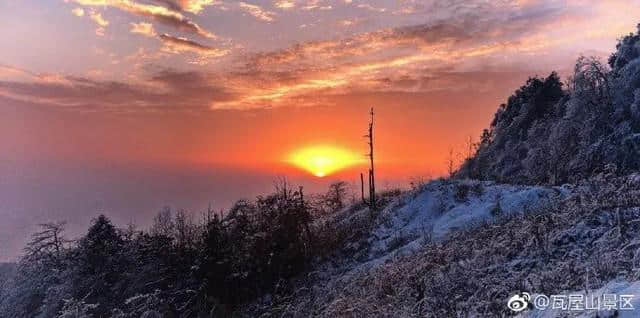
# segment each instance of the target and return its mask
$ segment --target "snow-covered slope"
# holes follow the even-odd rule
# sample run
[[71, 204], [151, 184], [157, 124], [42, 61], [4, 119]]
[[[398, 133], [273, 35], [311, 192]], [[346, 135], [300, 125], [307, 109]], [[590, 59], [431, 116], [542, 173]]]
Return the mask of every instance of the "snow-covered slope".
[[[368, 236], [358, 241], [347, 244], [348, 248], [359, 249], [356, 258], [366, 265], [377, 265], [395, 256], [409, 255], [429, 242], [443, 240], [452, 232], [492, 223], [499, 219], [538, 210], [556, 200], [560, 200], [568, 193], [567, 189], [559, 187], [525, 186], [498, 184], [488, 181], [462, 180], [435, 180], [415, 190], [396, 196], [379, 214]], [[367, 208], [359, 211], [347, 211], [342, 213], [369, 215]], [[358, 222], [348, 217], [346, 222]]]
[[425, 185], [422, 189], [399, 198], [385, 209], [382, 214], [383, 222], [372, 233], [371, 239], [372, 247], [371, 255], [378, 255], [387, 251], [398, 249], [405, 250], [413, 250], [418, 247], [426, 240], [443, 240], [450, 232], [492, 222], [499, 218], [536, 210], [554, 200], [560, 199], [568, 191], [560, 187], [520, 186], [496, 184], [492, 182], [484, 182], [468, 180], [460, 181], [450, 181], [438, 180]]

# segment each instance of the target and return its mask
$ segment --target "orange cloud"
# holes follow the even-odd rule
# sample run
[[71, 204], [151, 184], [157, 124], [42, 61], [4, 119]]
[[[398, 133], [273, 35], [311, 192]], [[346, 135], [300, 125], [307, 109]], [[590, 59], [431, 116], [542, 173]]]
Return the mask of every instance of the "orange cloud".
[[152, 24], [144, 22], [139, 22], [141, 23], [130, 23], [131, 27], [130, 32], [136, 34], [140, 34], [149, 37], [154, 37], [157, 35]]
[[183, 37], [178, 37], [167, 34], [158, 34], [151, 23], [141, 22], [137, 23], [131, 23], [130, 33], [139, 34], [148, 37], [157, 37], [163, 44], [161, 51], [165, 53], [178, 54], [189, 52], [197, 54], [198, 58], [191, 62], [197, 64], [207, 64], [211, 59], [223, 56], [229, 53], [229, 50], [211, 47]]
[[[471, 85], [462, 81], [458, 74], [478, 73], [482, 71], [524, 69], [530, 70], [553, 51], [561, 51], [558, 55], [569, 65], [573, 61], [570, 53], [559, 50], [595, 37], [601, 37], [612, 31], [606, 28], [597, 33], [575, 32], [591, 20], [604, 24], [612, 18], [599, 15], [600, 5], [587, 15], [579, 9], [570, 10], [551, 1], [476, 3], [472, 10], [459, 3], [436, 3], [442, 16], [436, 16], [428, 23], [366, 32], [335, 39], [303, 42], [275, 50], [234, 56], [235, 62], [217, 70], [202, 70], [200, 74], [209, 79], [201, 83], [202, 87], [216, 87], [225, 92], [225, 98], [208, 98], [202, 92], [182, 91], [183, 86], [176, 86], [177, 94], [193, 94], [202, 108], [227, 109], [251, 109], [268, 107], [319, 105], [336, 96], [360, 93], [402, 92], [419, 94], [442, 90], [455, 91], [471, 87], [475, 90], [487, 90], [494, 82], [483, 81]], [[156, 57], [164, 57], [173, 54], [184, 54], [186, 63], [207, 64], [223, 56], [231, 56], [231, 49], [202, 43], [186, 37], [158, 33], [150, 22], [131, 23], [130, 32], [156, 38], [163, 43]], [[127, 59], [139, 70], [148, 62], [148, 50]], [[121, 3], [127, 0], [75, 0], [93, 5], [100, 3]], [[22, 96], [23, 89], [9, 85], [4, 92]], [[142, 104], [155, 99], [134, 90]], [[128, 78], [135, 84], [146, 80], [145, 76], [137, 74]], [[264, 9], [243, 2], [237, 7], [253, 8]], [[621, 7], [613, 6], [606, 13], [612, 13]], [[531, 56], [537, 56], [537, 63], [531, 63]], [[318, 1], [310, 4], [323, 5], [327, 3]], [[132, 83], [118, 83], [126, 87]], [[157, 7], [176, 13], [164, 7]]]
[[383, 13], [387, 11], [387, 9], [382, 7], [375, 7], [367, 3], [363, 3], [356, 6], [359, 8], [364, 9], [371, 11], [373, 11], [379, 13]]
[[223, 2], [216, 0], [151, 0], [161, 4], [167, 5], [171, 9], [175, 11], [184, 11], [192, 13], [197, 14], [201, 13], [205, 7], [214, 5], [218, 5]]
[[195, 52], [208, 57], [219, 57], [224, 55], [229, 52], [226, 50], [219, 49], [204, 45], [201, 44], [182, 37], [176, 37], [166, 34], [160, 34], [159, 38], [164, 41], [165, 45], [165, 49], [170, 52], [176, 53], [188, 51]]
[[100, 12], [95, 11], [91, 11], [89, 14], [90, 19], [95, 22], [98, 26], [103, 27], [105, 27], [109, 25], [109, 21], [108, 21], [105, 19], [103, 17]]
[[98, 25], [98, 27], [95, 31], [95, 34], [99, 36], [104, 36], [105, 28], [109, 25], [109, 21], [103, 18], [103, 17], [100, 12], [99, 12], [92, 10], [89, 14], [89, 18], [93, 21]]
[[72, 13], [76, 16], [80, 17], [84, 16], [85, 13], [83, 9], [81, 8], [74, 8], [72, 11]]
[[276, 19], [274, 19], [275, 13], [268, 11], [265, 10], [261, 7], [257, 5], [251, 4], [244, 2], [238, 2], [238, 7], [249, 14], [260, 20], [268, 22], [272, 22]]
[[85, 6], [103, 7], [107, 6], [116, 8], [135, 15], [151, 18], [156, 21], [173, 27], [182, 31], [200, 35], [209, 38], [216, 38], [216, 35], [202, 28], [197, 24], [190, 20], [180, 13], [164, 7], [160, 6], [139, 3], [129, 0], [71, 0], [76, 3]]
[[296, 4], [294, 1], [290, 0], [278, 0], [274, 2], [274, 6], [280, 9], [284, 10], [288, 10], [294, 8]]

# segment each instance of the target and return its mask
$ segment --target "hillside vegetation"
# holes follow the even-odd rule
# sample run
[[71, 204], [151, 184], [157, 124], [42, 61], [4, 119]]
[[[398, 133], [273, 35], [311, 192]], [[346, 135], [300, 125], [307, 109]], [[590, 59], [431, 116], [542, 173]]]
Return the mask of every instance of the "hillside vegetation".
[[[432, 235], [418, 235], [420, 246], [413, 245], [409, 239], [397, 244], [383, 244], [388, 250], [377, 256], [379, 261], [357, 258], [361, 252], [348, 245], [345, 250], [352, 252], [342, 257], [350, 262], [325, 264], [307, 275], [299, 283], [295, 293], [267, 299], [246, 311], [246, 316], [283, 317], [500, 317], [514, 316], [506, 305], [509, 297], [522, 290], [550, 295], [577, 291], [592, 293], [613, 281], [639, 281], [640, 275], [636, 269], [640, 259], [640, 176], [618, 177], [602, 174], [576, 185], [559, 188], [539, 188], [535, 193], [547, 193], [539, 198], [550, 203], [539, 205], [536, 196], [519, 195], [520, 208], [479, 222], [468, 222], [467, 226], [451, 230], [442, 240]], [[407, 201], [407, 208], [420, 196], [447, 193], [447, 188], [465, 187], [463, 181], [447, 181], [433, 184], [400, 197], [397, 202]], [[371, 241], [374, 246], [387, 241], [376, 234], [389, 227], [382, 216], [382, 223], [362, 242]], [[466, 202], [457, 202], [455, 209], [483, 204], [481, 194], [470, 192]], [[517, 189], [508, 186], [485, 184], [486, 192], [518, 193]], [[392, 218], [407, 218], [411, 209], [387, 209]], [[417, 219], [433, 216], [429, 210], [419, 210]], [[600, 317], [616, 316], [615, 312], [600, 312]], [[360, 249], [378, 251], [362, 243]], [[545, 317], [564, 317], [563, 313], [557, 313]], [[595, 317], [595, 312], [587, 312], [584, 317]], [[484, 203], [498, 204], [499, 200], [492, 200]], [[467, 209], [470, 215], [478, 211]], [[405, 253], [408, 246], [414, 251]]]
[[582, 57], [576, 63], [573, 75], [563, 84], [555, 72], [544, 78], [531, 78], [511, 96], [505, 104], [500, 105], [490, 126], [481, 136], [476, 155], [465, 162], [457, 176], [512, 183], [541, 184], [559, 184], [578, 181], [604, 171], [605, 166], [610, 165], [619, 176], [636, 171], [640, 168], [640, 78], [640, 35], [631, 33], [620, 40], [616, 52], [611, 55], [607, 63], [588, 57]]

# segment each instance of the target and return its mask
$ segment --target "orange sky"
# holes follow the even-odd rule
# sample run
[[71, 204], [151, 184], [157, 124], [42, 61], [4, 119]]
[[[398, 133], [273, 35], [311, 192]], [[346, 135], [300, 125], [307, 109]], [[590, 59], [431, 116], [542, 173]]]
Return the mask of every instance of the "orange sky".
[[471, 135], [474, 139], [491, 118], [493, 110], [505, 94], [526, 78], [526, 74], [504, 74], [501, 91], [463, 95], [385, 93], [335, 98], [341, 106], [300, 108], [288, 107], [260, 110], [223, 110], [200, 114], [108, 114], [93, 112], [58, 111], [39, 106], [28, 110], [19, 104], [7, 109], [2, 119], [4, 146], [3, 156], [18, 161], [26, 159], [79, 162], [131, 162], [181, 165], [198, 164], [221, 164], [247, 168], [257, 168], [283, 172], [285, 161], [289, 153], [301, 147], [317, 145], [332, 145], [349, 149], [364, 156], [368, 150], [364, 136], [368, 123], [368, 107], [375, 106], [376, 113], [375, 140], [377, 162], [385, 168], [379, 170], [380, 174], [401, 178], [427, 172], [438, 173], [444, 171], [446, 153], [450, 147], [460, 152], [464, 151], [466, 139]]

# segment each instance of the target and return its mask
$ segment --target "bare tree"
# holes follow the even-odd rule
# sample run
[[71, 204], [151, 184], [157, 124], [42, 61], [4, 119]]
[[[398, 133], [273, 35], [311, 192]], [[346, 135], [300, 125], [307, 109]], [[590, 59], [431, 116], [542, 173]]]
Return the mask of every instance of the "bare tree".
[[172, 213], [170, 207], [165, 207], [154, 217], [154, 221], [150, 231], [154, 235], [161, 235], [169, 237], [173, 237], [175, 226], [173, 219]]
[[345, 199], [347, 195], [347, 183], [343, 181], [338, 181], [330, 184], [329, 189], [325, 197], [326, 203], [333, 212], [340, 210], [345, 207], [344, 206]]
[[446, 162], [447, 166], [447, 170], [449, 177], [453, 177], [455, 170], [454, 171], [455, 163], [454, 150], [451, 148], [450, 147], [448, 154], [448, 156]]
[[361, 198], [362, 202], [366, 203], [365, 197], [364, 194], [364, 178], [363, 173], [360, 173], [360, 177], [361, 193]]
[[275, 182], [274, 181], [274, 186], [276, 190], [276, 194], [277, 193], [281, 194], [283, 199], [287, 201], [287, 198], [291, 196], [292, 192], [291, 185], [289, 181], [286, 177], [287, 176], [278, 176]]
[[24, 258], [32, 260], [41, 260], [46, 259], [50, 261], [54, 264], [59, 265], [61, 260], [61, 256], [65, 246], [69, 241], [64, 238], [63, 234], [66, 222], [48, 223], [40, 224], [41, 230], [33, 234], [32, 239], [27, 245], [25, 249], [26, 254]]
[[474, 149], [475, 147], [471, 136], [468, 136], [467, 143], [467, 154], [466, 159], [468, 160], [472, 158], [474, 153]]
[[175, 216], [174, 224], [175, 228], [176, 244], [182, 248], [193, 247], [195, 244], [197, 232], [197, 229], [192, 217], [192, 216], [183, 210], [179, 210]]
[[369, 176], [369, 203], [371, 210], [376, 210], [376, 198], [375, 183], [374, 160], [374, 143], [373, 145], [374, 139], [373, 133], [374, 121], [374, 111], [371, 107], [370, 113], [371, 119], [369, 123], [368, 134], [363, 137], [368, 138], [369, 152], [368, 156], [370, 161]]

